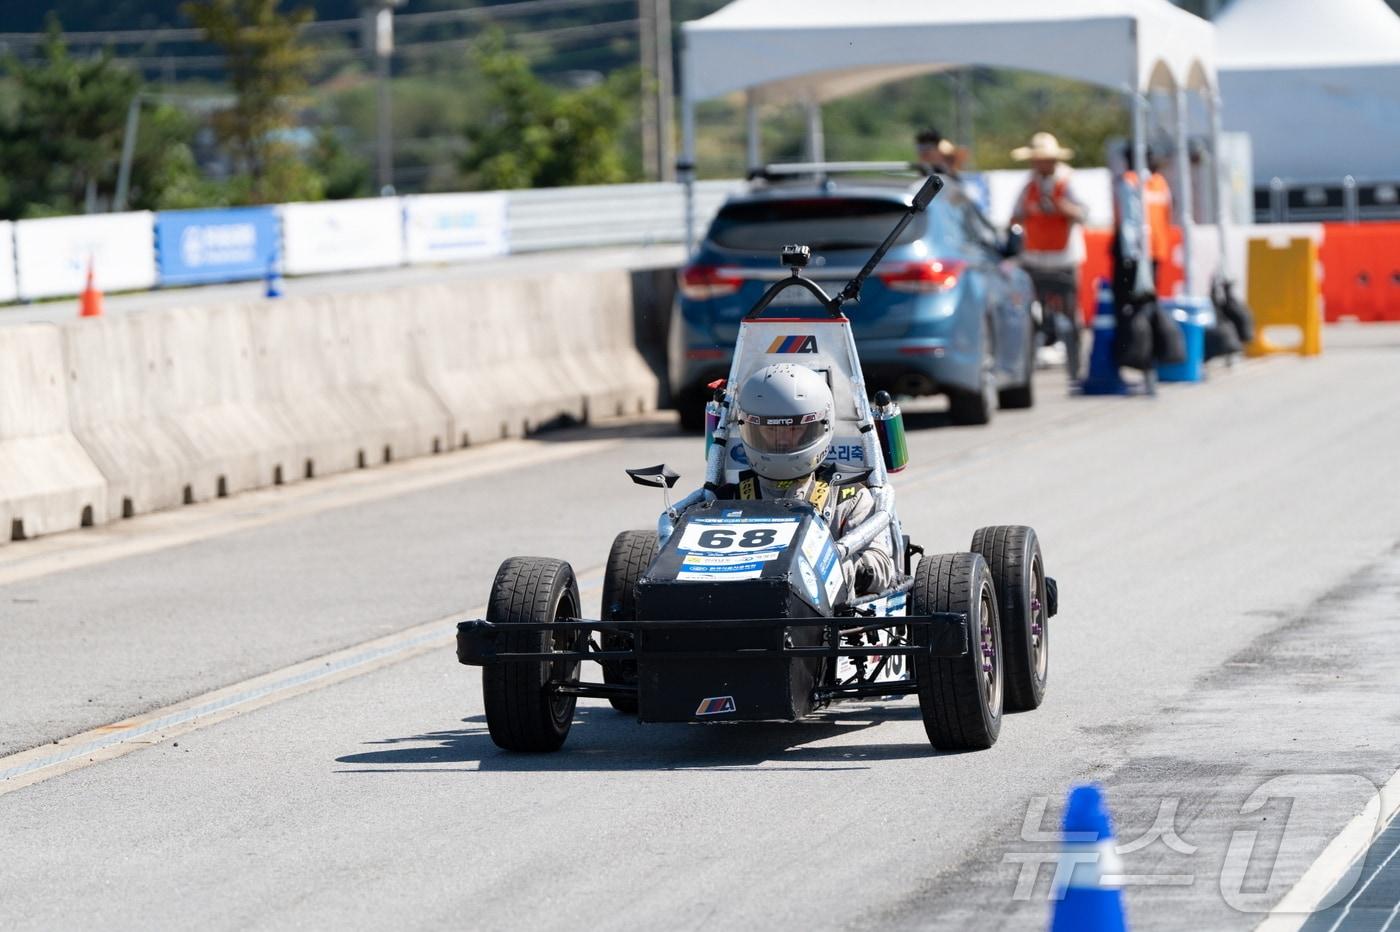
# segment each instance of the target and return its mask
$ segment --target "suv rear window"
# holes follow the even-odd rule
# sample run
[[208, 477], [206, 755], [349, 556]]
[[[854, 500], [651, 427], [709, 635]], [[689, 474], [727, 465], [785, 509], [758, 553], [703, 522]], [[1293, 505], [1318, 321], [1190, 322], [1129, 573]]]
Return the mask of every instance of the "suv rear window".
[[[870, 250], [882, 242], [906, 207], [900, 203], [872, 198], [816, 198], [801, 200], [781, 200], [738, 203], [725, 206], [716, 217], [709, 231], [709, 239], [720, 247], [742, 251], [777, 252], [783, 245], [797, 243], [808, 245], [814, 251], [849, 249]], [[927, 226], [927, 214], [917, 215], [896, 242], [901, 244], [911, 242], [922, 236]]]

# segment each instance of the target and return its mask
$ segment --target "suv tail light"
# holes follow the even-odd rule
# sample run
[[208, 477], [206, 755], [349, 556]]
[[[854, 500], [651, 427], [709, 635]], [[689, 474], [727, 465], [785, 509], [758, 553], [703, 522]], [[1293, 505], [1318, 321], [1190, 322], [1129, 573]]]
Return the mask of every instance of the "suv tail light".
[[684, 297], [691, 300], [706, 300], [735, 294], [744, 283], [744, 279], [733, 270], [704, 265], [693, 265], [682, 269], [679, 278], [679, 289]]
[[909, 262], [893, 263], [883, 267], [876, 273], [885, 286], [895, 291], [915, 293], [932, 293], [949, 291], [957, 284], [968, 263], [960, 260], [927, 259]]

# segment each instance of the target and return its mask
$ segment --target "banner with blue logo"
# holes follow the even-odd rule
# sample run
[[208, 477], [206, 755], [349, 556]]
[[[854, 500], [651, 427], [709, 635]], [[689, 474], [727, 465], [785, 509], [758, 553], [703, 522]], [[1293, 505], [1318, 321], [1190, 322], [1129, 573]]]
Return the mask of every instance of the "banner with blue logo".
[[277, 209], [269, 206], [204, 210], [161, 211], [156, 214], [156, 247], [160, 285], [179, 285], [256, 279], [265, 276], [276, 257], [279, 241]]

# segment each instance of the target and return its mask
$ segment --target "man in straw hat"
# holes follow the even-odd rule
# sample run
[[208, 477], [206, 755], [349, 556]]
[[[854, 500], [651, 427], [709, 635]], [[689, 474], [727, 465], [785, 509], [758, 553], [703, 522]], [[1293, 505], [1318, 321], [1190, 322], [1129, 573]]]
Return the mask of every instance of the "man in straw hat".
[[1042, 332], [1047, 346], [1063, 340], [1067, 356], [1066, 365], [1070, 379], [1077, 379], [1080, 365], [1079, 350], [1080, 317], [1077, 311], [1080, 267], [1085, 257], [1082, 224], [1086, 216], [1086, 209], [1071, 188], [1072, 170], [1064, 163], [1074, 155], [1072, 150], [1061, 147], [1055, 136], [1047, 132], [1036, 132], [1028, 145], [1014, 149], [1011, 154], [1015, 160], [1031, 163], [1031, 174], [1013, 210], [1013, 221], [1022, 225], [1024, 232], [1024, 250], [1020, 259], [1032, 278], [1042, 310]]

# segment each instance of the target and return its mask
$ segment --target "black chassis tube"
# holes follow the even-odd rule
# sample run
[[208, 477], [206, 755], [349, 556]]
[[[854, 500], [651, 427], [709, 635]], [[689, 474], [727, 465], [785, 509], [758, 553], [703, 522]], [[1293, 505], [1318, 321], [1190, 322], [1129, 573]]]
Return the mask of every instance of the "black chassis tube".
[[[919, 616], [886, 616], [881, 624], [844, 616], [813, 619], [731, 619], [611, 622], [568, 618], [552, 622], [514, 623], [504, 626], [477, 619], [457, 623], [457, 657], [461, 664], [483, 666], [499, 663], [548, 660], [643, 660], [649, 656], [670, 659], [728, 660], [857, 656], [923, 656], [953, 658], [965, 656], [969, 649], [968, 621], [966, 614], [946, 612]], [[762, 629], [827, 628], [827, 646], [763, 648], [675, 652], [647, 652], [636, 649], [593, 651], [499, 652], [496, 642], [501, 631], [612, 631], [628, 633], [643, 630], [730, 630], [737, 627]], [[840, 646], [839, 635], [854, 621], [862, 631], [907, 627], [913, 644], [897, 646]]]

